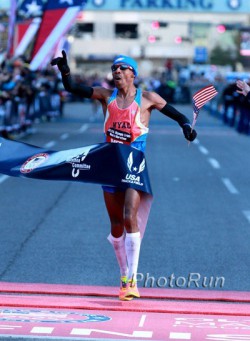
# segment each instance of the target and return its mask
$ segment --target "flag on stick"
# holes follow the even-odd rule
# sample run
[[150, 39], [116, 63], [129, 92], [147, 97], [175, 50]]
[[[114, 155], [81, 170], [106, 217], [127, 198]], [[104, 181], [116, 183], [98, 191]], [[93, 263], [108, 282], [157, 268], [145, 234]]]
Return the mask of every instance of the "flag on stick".
[[193, 105], [193, 116], [192, 129], [193, 129], [196, 123], [199, 113], [200, 109], [210, 100], [218, 94], [218, 93], [212, 84], [199, 90], [194, 94], [192, 99]]

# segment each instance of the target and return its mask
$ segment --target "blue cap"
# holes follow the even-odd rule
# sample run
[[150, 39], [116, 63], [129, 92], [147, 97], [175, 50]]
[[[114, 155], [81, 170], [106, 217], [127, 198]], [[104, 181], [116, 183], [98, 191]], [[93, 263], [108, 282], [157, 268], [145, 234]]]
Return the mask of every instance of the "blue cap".
[[118, 64], [126, 64], [132, 67], [134, 71], [135, 76], [138, 76], [138, 67], [137, 62], [132, 58], [124, 55], [120, 55], [116, 57], [113, 62], [113, 65]]

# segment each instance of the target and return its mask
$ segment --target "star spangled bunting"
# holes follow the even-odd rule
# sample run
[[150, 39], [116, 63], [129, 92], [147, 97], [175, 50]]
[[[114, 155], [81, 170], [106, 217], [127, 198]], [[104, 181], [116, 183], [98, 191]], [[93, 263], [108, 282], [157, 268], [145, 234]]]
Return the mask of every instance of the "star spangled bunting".
[[66, 34], [74, 22], [78, 14], [86, 4], [87, 0], [48, 0], [45, 7], [43, 16], [41, 24], [38, 32], [37, 37], [32, 54], [32, 60], [30, 64], [30, 69], [33, 70], [41, 69], [45, 67], [54, 54], [58, 43], [62, 37]]
[[30, 45], [33, 41], [35, 37], [40, 26], [41, 21], [41, 17], [42, 17], [45, 4], [44, 0], [23, 0], [23, 2], [18, 6], [17, 11], [17, 22], [15, 30], [14, 47], [14, 51], [13, 53], [15, 57], [28, 54], [25, 56], [29, 58], [29, 54], [28, 49]]
[[200, 109], [210, 100], [218, 94], [217, 90], [215, 89], [213, 85], [209, 85], [199, 90], [194, 94], [192, 99], [193, 105], [193, 116], [192, 129], [193, 129], [196, 123]]
[[23, 22], [17, 24], [16, 27], [17, 36], [16, 39], [16, 46], [14, 52], [14, 56], [16, 57], [25, 54], [28, 48], [28, 47], [34, 38], [39, 28], [41, 22], [41, 18], [39, 17], [34, 17], [36, 18], [26, 20]]
[[18, 9], [18, 15], [22, 18], [30, 19], [31, 18], [38, 17], [42, 16], [44, 7], [44, 3], [43, 0], [24, 0], [21, 4]]

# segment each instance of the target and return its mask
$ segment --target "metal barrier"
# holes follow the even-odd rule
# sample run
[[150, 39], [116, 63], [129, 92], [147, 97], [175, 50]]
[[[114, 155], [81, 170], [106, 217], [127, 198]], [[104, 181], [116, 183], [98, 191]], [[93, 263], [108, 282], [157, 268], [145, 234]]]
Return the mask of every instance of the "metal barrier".
[[50, 121], [52, 117], [57, 117], [62, 115], [61, 108], [61, 99], [59, 94], [55, 93], [51, 94], [42, 91], [35, 94], [30, 104], [26, 98], [14, 97], [10, 99], [0, 102], [0, 135], [4, 136], [8, 136], [10, 134], [16, 134], [27, 131], [32, 125], [35, 120], [45, 120]]

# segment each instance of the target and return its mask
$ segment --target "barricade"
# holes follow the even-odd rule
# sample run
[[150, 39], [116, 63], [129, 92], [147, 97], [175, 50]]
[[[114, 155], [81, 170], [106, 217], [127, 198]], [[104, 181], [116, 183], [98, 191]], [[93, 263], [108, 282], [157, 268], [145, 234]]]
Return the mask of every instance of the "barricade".
[[19, 134], [27, 131], [32, 125], [35, 120], [51, 121], [51, 118], [61, 116], [61, 102], [60, 95], [56, 93], [50, 94], [42, 91], [36, 93], [33, 99], [29, 104], [27, 98], [14, 97], [10, 99], [0, 102], [0, 135], [7, 137], [11, 134]]

